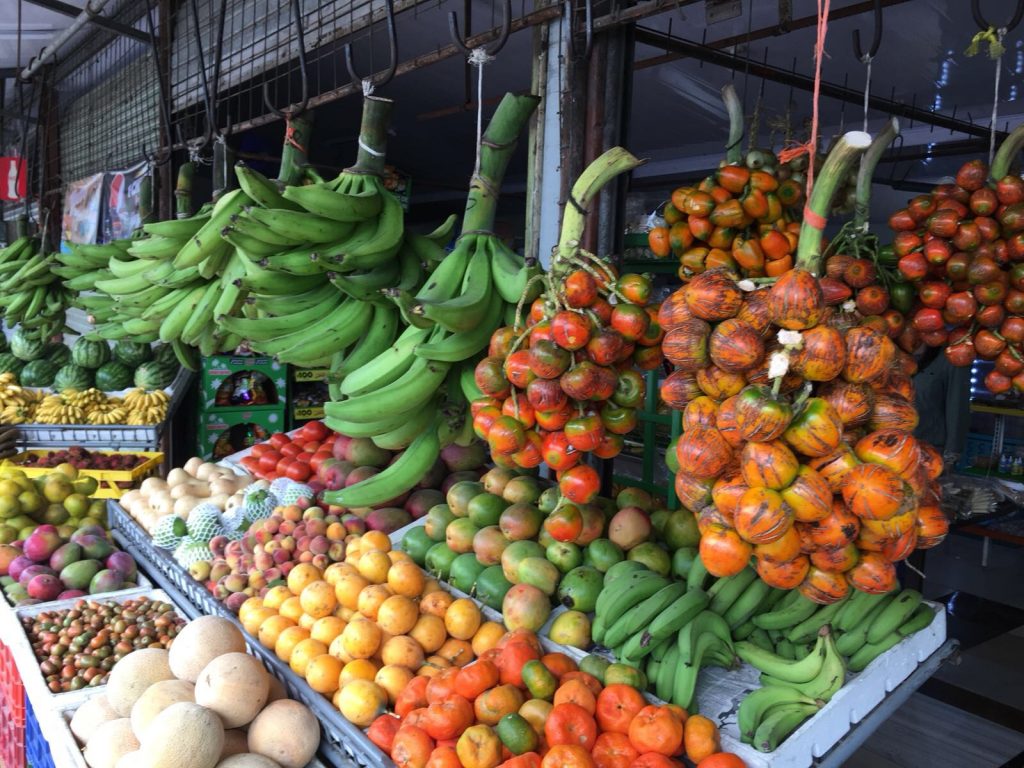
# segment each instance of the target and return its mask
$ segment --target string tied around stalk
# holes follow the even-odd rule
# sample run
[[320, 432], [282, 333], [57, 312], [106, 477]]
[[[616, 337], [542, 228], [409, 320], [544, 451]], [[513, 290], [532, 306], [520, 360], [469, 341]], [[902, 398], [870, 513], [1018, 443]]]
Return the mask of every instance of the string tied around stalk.
[[[810, 136], [808, 142], [785, 148], [779, 152], [779, 159], [781, 163], [785, 163], [804, 154], [809, 154], [806, 188], [806, 198], [810, 199], [814, 178], [814, 161], [817, 150], [819, 122], [819, 107], [821, 84], [821, 73], [831, 0], [817, 0], [817, 34], [815, 48], [815, 73], [812, 100], [812, 116]], [[809, 208], [805, 208], [805, 215]]]
[[996, 140], [1002, 59], [1005, 52], [1003, 40], [1008, 31], [1006, 27], [996, 28], [991, 26], [975, 34], [965, 52], [966, 56], [971, 57], [979, 55], [982, 45], [986, 45], [989, 58], [995, 60], [994, 92], [990, 126], [990, 142], [988, 160], [990, 166], [994, 157]]
[[473, 174], [475, 178], [479, 174], [481, 158], [481, 144], [483, 136], [482, 120], [483, 108], [483, 78], [485, 65], [495, 60], [483, 45], [471, 50], [467, 60], [470, 65], [477, 68], [477, 119], [476, 152]]

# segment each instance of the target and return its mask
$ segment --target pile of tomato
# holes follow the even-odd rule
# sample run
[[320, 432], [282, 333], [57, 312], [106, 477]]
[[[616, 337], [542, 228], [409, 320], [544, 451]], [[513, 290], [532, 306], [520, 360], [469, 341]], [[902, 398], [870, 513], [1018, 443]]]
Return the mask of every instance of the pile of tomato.
[[658, 306], [651, 301], [653, 287], [647, 277], [636, 274], [615, 275], [607, 265], [603, 269], [577, 268], [564, 276], [556, 296], [546, 292], [533, 302], [522, 328], [502, 327], [493, 334], [487, 355], [475, 368], [475, 382], [484, 395], [471, 403], [475, 433], [488, 443], [492, 459], [497, 466], [530, 468], [545, 464], [558, 474], [561, 494], [571, 502], [589, 503], [601, 488], [598, 473], [582, 459], [588, 454], [608, 460], [622, 452], [624, 437], [637, 426], [637, 409], [644, 403], [646, 388], [642, 370], [655, 370], [662, 362], [661, 342], [663, 333], [658, 321]]
[[321, 463], [332, 456], [332, 448], [337, 435], [320, 421], [311, 421], [290, 435], [282, 432], [273, 433], [267, 441], [253, 446], [249, 455], [240, 460], [242, 467], [252, 475], [267, 480], [285, 477], [297, 482], [304, 482], [315, 476]]
[[681, 768], [683, 756], [699, 768], [744, 768], [744, 762], [734, 754], [720, 752], [718, 729], [711, 720], [670, 704], [650, 705], [636, 688], [623, 684], [602, 685], [596, 678], [579, 670], [571, 658], [561, 653], [545, 653], [533, 632], [518, 630], [507, 634], [468, 665], [435, 670], [433, 676], [417, 676], [396, 698], [393, 714], [381, 714], [370, 726], [366, 735], [400, 767], [423, 766], [430, 768]]

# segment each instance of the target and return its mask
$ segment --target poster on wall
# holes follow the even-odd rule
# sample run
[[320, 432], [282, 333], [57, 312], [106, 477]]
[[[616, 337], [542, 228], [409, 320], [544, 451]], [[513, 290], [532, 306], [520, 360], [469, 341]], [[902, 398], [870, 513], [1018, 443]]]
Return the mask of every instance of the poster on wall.
[[12, 156], [0, 157], [0, 201], [16, 201], [24, 199], [27, 189], [27, 165], [23, 158]]
[[62, 241], [81, 244], [91, 244], [97, 242], [105, 173], [99, 173], [68, 184], [64, 205], [62, 223]]
[[148, 170], [148, 163], [142, 163], [128, 170], [109, 172], [105, 174], [105, 190], [102, 220], [102, 241], [107, 242], [123, 238], [128, 238], [141, 222], [140, 211], [140, 195], [142, 183]]

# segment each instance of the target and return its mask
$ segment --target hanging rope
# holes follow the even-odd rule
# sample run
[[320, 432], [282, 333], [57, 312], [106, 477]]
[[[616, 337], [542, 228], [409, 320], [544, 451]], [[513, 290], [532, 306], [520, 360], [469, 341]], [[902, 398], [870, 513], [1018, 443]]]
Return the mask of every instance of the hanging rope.
[[476, 153], [473, 177], [477, 176], [480, 169], [481, 156], [483, 100], [483, 82], [484, 66], [493, 61], [494, 57], [489, 54], [483, 46], [472, 49], [468, 58], [468, 62], [477, 68], [478, 75], [477, 80], [477, 120]]
[[817, 20], [817, 35], [815, 49], [815, 74], [812, 101], [812, 116], [810, 136], [808, 142], [782, 150], [779, 155], [780, 162], [785, 163], [805, 153], [809, 155], [806, 189], [806, 197], [810, 199], [814, 176], [814, 161], [817, 149], [819, 121], [819, 104], [821, 81], [822, 60], [824, 56], [824, 48], [827, 32], [828, 18], [830, 11], [830, 0], [817, 0], [818, 11]]
[[868, 133], [868, 124], [869, 102], [872, 73], [872, 64], [873, 58], [870, 54], [866, 54], [862, 57], [862, 61], [866, 66], [866, 77], [863, 104], [863, 132]]
[[1003, 40], [1008, 31], [1005, 27], [998, 28], [990, 27], [975, 34], [965, 52], [965, 56], [972, 57], [980, 53], [982, 45], [986, 45], [989, 57], [995, 61], [994, 93], [990, 127], [990, 144], [988, 162], [991, 166], [995, 153], [1002, 61], [1005, 50]]

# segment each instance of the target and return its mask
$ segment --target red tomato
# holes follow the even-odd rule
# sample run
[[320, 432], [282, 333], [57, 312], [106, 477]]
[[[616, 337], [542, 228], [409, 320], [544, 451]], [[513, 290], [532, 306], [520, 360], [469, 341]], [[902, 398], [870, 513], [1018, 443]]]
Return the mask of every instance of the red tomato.
[[300, 451], [294, 458], [296, 462], [302, 464], [306, 466], [310, 466], [312, 460], [313, 454], [305, 451]]
[[240, 463], [247, 471], [253, 474], [261, 473], [259, 466], [259, 460], [257, 457], [250, 455], [241, 459]]
[[302, 447], [296, 442], [292, 442], [282, 446], [279, 451], [282, 456], [294, 457], [298, 454], [302, 452]]
[[323, 444], [319, 441], [311, 440], [304, 445], [303, 450], [310, 453], [315, 453], [321, 448]]
[[259, 470], [265, 473], [273, 472], [282, 458], [282, 454], [275, 450], [270, 450], [263, 453], [263, 455], [259, 457]]
[[332, 451], [329, 447], [327, 450], [322, 449], [313, 454], [313, 456], [309, 464], [311, 468], [314, 472], [318, 472], [319, 468], [323, 461], [333, 456]]
[[272, 446], [266, 443], [256, 443], [252, 448], [250, 455], [257, 459], [263, 455], [266, 451], [272, 450]]
[[310, 477], [311, 473], [309, 465], [296, 460], [286, 471], [286, 476], [290, 479], [298, 482], [302, 482], [306, 480]]
[[317, 441], [323, 441], [328, 435], [330, 431], [322, 421], [311, 421], [304, 425], [301, 431], [305, 438]]
[[281, 447], [291, 442], [290, 438], [284, 432], [276, 432], [271, 435], [268, 441], [273, 448], [277, 450], [281, 450]]

